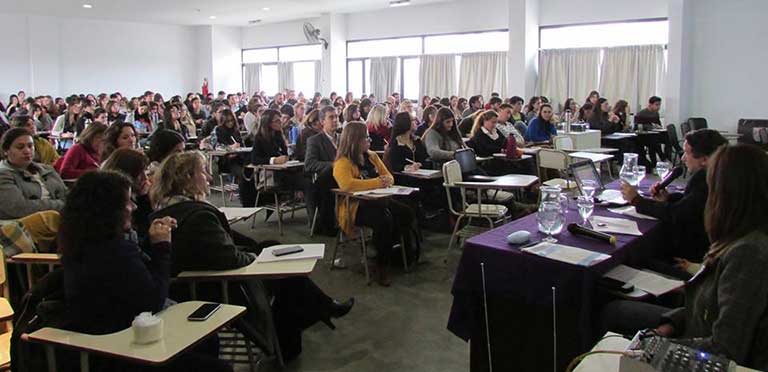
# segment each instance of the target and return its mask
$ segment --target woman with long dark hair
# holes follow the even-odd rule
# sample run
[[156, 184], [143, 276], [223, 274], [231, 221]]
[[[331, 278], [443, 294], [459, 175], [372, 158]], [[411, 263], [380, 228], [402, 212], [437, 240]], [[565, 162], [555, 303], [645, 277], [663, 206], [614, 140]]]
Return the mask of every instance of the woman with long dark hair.
[[442, 164], [453, 159], [456, 150], [464, 148], [464, 143], [456, 125], [455, 117], [450, 108], [442, 107], [436, 113], [435, 119], [430, 128], [426, 130], [423, 136], [424, 143], [430, 158], [434, 162]]
[[106, 160], [115, 150], [123, 148], [138, 150], [137, 143], [138, 143], [135, 128], [132, 124], [120, 121], [119, 121], [108, 128], [105, 133], [105, 140], [101, 155], [101, 160]]
[[535, 142], [547, 142], [551, 141], [553, 137], [557, 135], [557, 132], [555, 124], [553, 120], [553, 110], [551, 105], [547, 103], [540, 105], [539, 113], [533, 120], [529, 122], [526, 133], [524, 134], [526, 141]]
[[610, 110], [610, 106], [606, 98], [599, 98], [598, 103], [594, 108], [591, 116], [588, 120], [591, 129], [595, 129], [600, 130], [603, 135], [611, 134], [622, 130], [622, 126], [619, 122], [619, 117], [614, 114]]
[[618, 301], [611, 303], [603, 310], [604, 328], [624, 334], [632, 334], [641, 329], [654, 328], [657, 335], [672, 338], [674, 342], [684, 344], [704, 352], [722, 355], [745, 367], [760, 370], [768, 370], [768, 354], [764, 351], [768, 342], [768, 276], [765, 272], [768, 262], [768, 177], [768, 155], [757, 147], [746, 145], [722, 146], [708, 162], [707, 181], [709, 192], [705, 207], [704, 224], [711, 243], [700, 270], [685, 286], [685, 304], [683, 308], [672, 309], [641, 302]]
[[626, 130], [630, 128], [630, 124], [628, 121], [630, 111], [628, 102], [625, 100], [618, 100], [614, 106], [612, 111], [615, 116], [618, 117], [618, 124], [621, 124], [622, 130]]
[[162, 129], [175, 131], [182, 135], [185, 140], [185, 142], [189, 135], [188, 129], [181, 122], [181, 115], [182, 113], [181, 104], [171, 104], [165, 109], [164, 114], [164, 118], [162, 122], [158, 125], [158, 129]]
[[387, 147], [384, 157], [384, 162], [392, 172], [414, 171], [420, 169], [426, 161], [428, 156], [424, 147], [420, 140], [414, 137], [413, 125], [410, 114], [406, 112], [401, 112], [396, 115], [394, 124], [392, 128], [392, 140]]

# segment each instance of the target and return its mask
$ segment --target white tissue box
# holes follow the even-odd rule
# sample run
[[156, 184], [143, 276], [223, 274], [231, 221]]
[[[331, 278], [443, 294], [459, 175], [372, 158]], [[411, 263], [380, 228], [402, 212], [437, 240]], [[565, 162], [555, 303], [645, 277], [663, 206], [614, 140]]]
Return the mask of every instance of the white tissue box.
[[134, 338], [134, 343], [139, 344], [149, 344], [158, 341], [163, 338], [163, 320], [160, 318], [155, 316], [148, 312], [146, 312], [138, 315], [132, 322], [132, 327]]

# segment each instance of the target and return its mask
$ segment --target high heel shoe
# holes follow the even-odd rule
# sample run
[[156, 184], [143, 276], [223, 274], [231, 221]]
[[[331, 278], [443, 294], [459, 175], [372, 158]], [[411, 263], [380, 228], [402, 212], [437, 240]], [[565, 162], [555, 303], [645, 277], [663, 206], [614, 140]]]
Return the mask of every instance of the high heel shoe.
[[351, 310], [355, 303], [355, 298], [351, 298], [344, 302], [341, 302], [337, 300], [333, 300], [332, 304], [330, 306], [329, 313], [327, 318], [320, 320], [331, 329], [334, 330], [336, 329], [335, 325], [332, 323], [331, 319], [340, 318], [348, 314]]

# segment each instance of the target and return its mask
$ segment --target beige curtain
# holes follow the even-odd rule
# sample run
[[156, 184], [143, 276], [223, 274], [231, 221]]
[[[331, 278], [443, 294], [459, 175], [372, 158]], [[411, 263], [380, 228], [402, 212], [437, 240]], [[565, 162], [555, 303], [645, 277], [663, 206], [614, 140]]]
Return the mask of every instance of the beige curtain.
[[419, 82], [420, 91], [419, 96], [429, 95], [430, 96], [449, 97], [456, 94], [455, 78], [456, 64], [456, 57], [452, 54], [445, 54], [443, 55], [426, 55], [422, 56], [420, 61]]
[[251, 96], [260, 90], [261, 63], [250, 63], [244, 64], [243, 79], [243, 88], [246, 93]]
[[507, 74], [507, 52], [488, 52], [486, 53], [476, 53], [462, 54], [460, 70], [459, 85], [459, 95], [465, 97], [480, 94], [487, 97], [493, 92], [497, 92], [503, 97], [507, 96], [506, 88]]
[[370, 76], [371, 92], [375, 95], [378, 102], [385, 102], [387, 98], [394, 92], [398, 91], [399, 80], [398, 69], [399, 58], [395, 57], [385, 57], [381, 58], [371, 58]]

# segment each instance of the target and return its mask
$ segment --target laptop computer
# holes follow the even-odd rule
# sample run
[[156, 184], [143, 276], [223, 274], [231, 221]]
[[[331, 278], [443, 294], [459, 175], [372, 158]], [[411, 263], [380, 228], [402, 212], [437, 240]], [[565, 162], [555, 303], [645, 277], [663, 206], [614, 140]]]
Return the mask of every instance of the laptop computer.
[[573, 163], [569, 165], [569, 170], [573, 176], [579, 190], [580, 194], [584, 194], [583, 184], [587, 181], [592, 181], [596, 187], [595, 196], [598, 200], [618, 204], [626, 204], [619, 190], [607, 190], [592, 160], [586, 159], [585, 160]]

